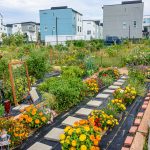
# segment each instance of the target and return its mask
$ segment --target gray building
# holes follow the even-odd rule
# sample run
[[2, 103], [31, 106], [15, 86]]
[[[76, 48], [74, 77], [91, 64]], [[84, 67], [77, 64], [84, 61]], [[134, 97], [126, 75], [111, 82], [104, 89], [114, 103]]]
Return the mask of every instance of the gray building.
[[103, 8], [103, 38], [106, 39], [106, 37], [111, 36], [116, 36], [120, 38], [138, 38], [136, 39], [142, 38], [142, 28], [143, 16], [144, 2], [143, 4], [142, 0], [137, 0], [135, 1], [125, 1], [121, 3], [123, 4], [109, 5], [104, 5]]

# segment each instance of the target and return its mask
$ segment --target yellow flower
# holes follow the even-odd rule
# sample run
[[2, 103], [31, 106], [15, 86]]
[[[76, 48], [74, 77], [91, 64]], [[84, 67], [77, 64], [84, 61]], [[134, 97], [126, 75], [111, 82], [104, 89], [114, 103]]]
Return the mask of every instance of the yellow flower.
[[73, 131], [73, 129], [70, 129], [68, 132], [69, 135], [72, 135]]
[[46, 117], [42, 117], [41, 119], [44, 123], [46, 121]]
[[65, 133], [68, 132], [69, 129], [71, 129], [70, 125], [69, 127], [68, 125], [64, 130]]
[[78, 129], [77, 127], [76, 132], [78, 135], [81, 131], [81, 129], [79, 128]]
[[84, 128], [87, 133], [90, 129], [89, 126], [85, 126]]
[[60, 135], [60, 140], [64, 140], [65, 139], [65, 135], [63, 134]]
[[74, 139], [72, 142], [72, 146], [74, 147], [78, 144], [77, 143]]
[[68, 139], [67, 139], [64, 141], [68, 144], [70, 144], [70, 140]]
[[81, 145], [81, 150], [87, 150], [87, 147], [85, 145]]
[[65, 144], [63, 143], [66, 141], [62, 140], [60, 142], [61, 144]]
[[107, 122], [108, 125], [111, 125], [112, 123], [109, 119]]
[[86, 139], [86, 135], [85, 134], [81, 134], [79, 138], [80, 141], [85, 141]]

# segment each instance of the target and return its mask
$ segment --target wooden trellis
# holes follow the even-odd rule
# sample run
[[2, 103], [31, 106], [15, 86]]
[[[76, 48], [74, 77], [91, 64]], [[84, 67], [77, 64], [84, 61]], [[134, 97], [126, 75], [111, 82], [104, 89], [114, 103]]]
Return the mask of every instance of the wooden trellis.
[[24, 65], [26, 73], [27, 80], [28, 86], [28, 93], [29, 95], [30, 87], [30, 81], [28, 72], [28, 68], [26, 63], [22, 61], [13, 61], [15, 62], [11, 62], [8, 64], [10, 79], [12, 89], [13, 97], [13, 98], [15, 106], [19, 105], [18, 104], [16, 94], [15, 86], [13, 72], [12, 67], [16, 65]]

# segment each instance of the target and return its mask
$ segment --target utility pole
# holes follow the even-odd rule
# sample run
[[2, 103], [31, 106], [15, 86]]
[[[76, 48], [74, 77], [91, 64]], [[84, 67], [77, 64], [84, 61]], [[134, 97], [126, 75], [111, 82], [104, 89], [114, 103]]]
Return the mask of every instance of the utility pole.
[[131, 35], [130, 31], [131, 33], [130, 29], [131, 31], [130, 26], [129, 24], [129, 41], [130, 39], [130, 33]]
[[56, 17], [56, 42], [58, 46], [58, 17]]

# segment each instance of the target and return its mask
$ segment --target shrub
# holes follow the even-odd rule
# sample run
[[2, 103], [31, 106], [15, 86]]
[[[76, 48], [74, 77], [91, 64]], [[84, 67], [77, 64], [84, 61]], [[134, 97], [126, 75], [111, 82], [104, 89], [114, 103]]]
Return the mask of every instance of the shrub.
[[45, 55], [41, 53], [40, 54], [37, 50], [37, 52], [32, 52], [28, 59], [27, 60], [28, 68], [30, 77], [31, 76], [33, 76], [37, 79], [43, 78], [45, 74], [48, 70], [47, 60]]
[[81, 79], [77, 78], [69, 78], [61, 77], [59, 78], [52, 78], [47, 80], [38, 87], [41, 92], [48, 92], [54, 95], [55, 95], [56, 99], [56, 107], [57, 111], [62, 111], [67, 110], [71, 107], [75, 105], [81, 101], [84, 98], [85, 94], [85, 88], [86, 88]]
[[100, 78], [102, 81], [103, 85], [107, 86], [112, 84], [114, 79], [110, 76], [107, 75], [105, 76], [100, 77]]
[[82, 78], [84, 74], [84, 70], [80, 68], [77, 66], [72, 66], [68, 67], [64, 67], [63, 70], [63, 74], [61, 74], [67, 78], [70, 77], [77, 77]]

